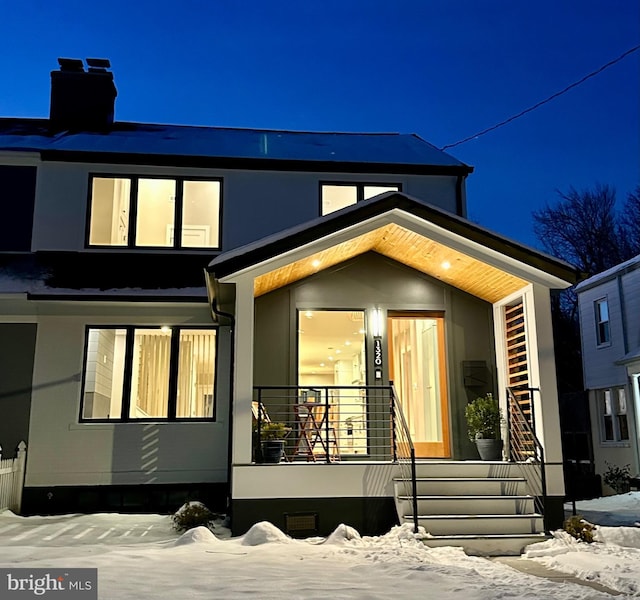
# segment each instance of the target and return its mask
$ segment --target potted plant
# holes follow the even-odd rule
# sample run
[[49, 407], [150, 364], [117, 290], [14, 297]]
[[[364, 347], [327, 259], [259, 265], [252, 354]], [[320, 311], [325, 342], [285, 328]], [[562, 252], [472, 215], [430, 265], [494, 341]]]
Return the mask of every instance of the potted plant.
[[269, 463], [279, 463], [284, 455], [285, 438], [291, 429], [283, 423], [277, 422], [264, 422], [260, 429], [260, 440], [261, 446], [262, 462]]
[[478, 397], [467, 405], [465, 409], [465, 415], [467, 422], [469, 440], [475, 442], [482, 460], [501, 460], [503, 443], [501, 436], [501, 425], [504, 421], [498, 402], [490, 392], [484, 396]]

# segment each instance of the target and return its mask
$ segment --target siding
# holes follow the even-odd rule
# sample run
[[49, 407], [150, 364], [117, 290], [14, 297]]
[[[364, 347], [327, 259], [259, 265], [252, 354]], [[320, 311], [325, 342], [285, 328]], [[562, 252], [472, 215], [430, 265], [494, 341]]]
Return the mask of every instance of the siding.
[[298, 224], [314, 219], [320, 215], [320, 181], [400, 183], [404, 192], [452, 212], [456, 210], [456, 177], [372, 174], [361, 175], [355, 174], [258, 171], [122, 166], [74, 163], [45, 162], [39, 169], [36, 197], [33, 250], [84, 250], [88, 200], [89, 173], [171, 176], [184, 176], [222, 178], [222, 250], [229, 250]]

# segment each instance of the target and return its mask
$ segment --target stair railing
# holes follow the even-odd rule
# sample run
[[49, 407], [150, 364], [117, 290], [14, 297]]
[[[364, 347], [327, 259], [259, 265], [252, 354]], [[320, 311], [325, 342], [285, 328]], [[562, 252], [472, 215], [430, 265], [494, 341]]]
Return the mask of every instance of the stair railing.
[[[522, 475], [526, 479], [529, 490], [534, 499], [535, 506], [539, 513], [543, 515], [546, 530], [545, 506], [547, 499], [547, 490], [544, 449], [532, 426], [533, 418], [533, 392], [540, 392], [535, 388], [527, 388], [529, 395], [528, 401], [531, 413], [530, 418], [524, 413], [512, 388], [507, 388], [507, 415], [509, 446], [509, 459], [519, 464]], [[531, 468], [524, 467], [531, 464]]]
[[412, 502], [413, 523], [414, 533], [418, 533], [418, 510], [416, 464], [416, 454], [410, 431], [405, 418], [393, 383], [391, 380], [390, 407], [392, 430], [392, 444], [393, 460], [399, 465], [401, 476], [405, 490], [405, 494], [411, 498]]

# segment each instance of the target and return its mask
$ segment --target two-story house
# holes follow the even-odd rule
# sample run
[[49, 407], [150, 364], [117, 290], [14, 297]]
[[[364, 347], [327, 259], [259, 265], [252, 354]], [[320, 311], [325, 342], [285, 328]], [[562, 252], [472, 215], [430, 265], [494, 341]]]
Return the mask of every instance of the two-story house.
[[[426, 525], [434, 534], [447, 523], [466, 523], [485, 510], [470, 532], [461, 526], [450, 534], [539, 534], [541, 515], [533, 510], [524, 475], [511, 470], [544, 449], [542, 498], [549, 524], [561, 521], [564, 493], [549, 291], [573, 284], [577, 275], [569, 265], [484, 229], [466, 219], [465, 179], [473, 169], [415, 135], [299, 132], [124, 123], [113, 120], [116, 91], [107, 61], [64, 60], [52, 75], [50, 119], [0, 119], [0, 172], [5, 218], [0, 225], [0, 354], [4, 376], [0, 380], [0, 442], [7, 448], [24, 438], [29, 443], [23, 509], [26, 513], [101, 510], [172, 510], [188, 495], [230, 512], [236, 534], [264, 518], [287, 530], [326, 532], [343, 520], [368, 533], [381, 532], [398, 519], [394, 506], [407, 505], [407, 493], [397, 491], [403, 459], [413, 447], [422, 480], [431, 476], [436, 487], [414, 491], [432, 514], [440, 501], [444, 516]], [[499, 398], [505, 415], [505, 462], [481, 464], [467, 434], [463, 409], [469, 400], [488, 392]], [[260, 433], [269, 421], [286, 425], [285, 456], [278, 464], [261, 464]], [[540, 446], [533, 447], [533, 432], [519, 430], [511, 415], [514, 402], [522, 408]], [[471, 490], [489, 476], [496, 487], [484, 497]], [[510, 488], [513, 493], [503, 508], [498, 501]], [[453, 492], [460, 503], [437, 500]], [[415, 518], [404, 507], [399, 518]], [[457, 483], [452, 491], [432, 491]]]
[[640, 419], [640, 255], [583, 281], [576, 288], [578, 296], [585, 389], [588, 393], [595, 465], [597, 473], [603, 474], [607, 469], [607, 464], [622, 467], [629, 464], [632, 476], [640, 473], [640, 444], [639, 439]]

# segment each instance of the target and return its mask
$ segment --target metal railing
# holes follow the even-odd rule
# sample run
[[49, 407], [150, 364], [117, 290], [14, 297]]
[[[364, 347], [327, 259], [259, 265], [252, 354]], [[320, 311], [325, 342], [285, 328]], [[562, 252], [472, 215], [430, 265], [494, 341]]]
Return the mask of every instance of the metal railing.
[[[526, 480], [531, 494], [534, 498], [536, 508], [544, 518], [547, 495], [546, 472], [545, 466], [544, 449], [532, 426], [533, 420], [533, 392], [539, 392], [534, 388], [527, 388], [528, 394], [526, 400], [531, 414], [527, 416], [522, 409], [513, 388], [507, 388], [507, 414], [509, 445], [509, 459], [521, 465], [521, 471]], [[525, 465], [531, 465], [531, 468], [526, 468]], [[545, 531], [547, 529], [545, 518]]]
[[329, 463], [364, 460], [389, 461], [393, 458], [392, 429], [390, 410], [391, 386], [256, 386], [254, 390], [253, 406], [254, 428], [254, 456], [257, 463], [262, 460], [261, 442], [270, 436], [273, 429], [284, 429], [284, 460], [291, 463], [300, 461]]
[[417, 488], [416, 465], [416, 454], [415, 449], [407, 423], [405, 418], [393, 384], [391, 381], [391, 389], [390, 406], [392, 418], [393, 458], [400, 468], [402, 481], [405, 489], [405, 494], [411, 498], [414, 533], [418, 533], [418, 507]]
[[254, 442], [253, 453], [255, 462], [264, 462], [262, 443], [278, 431], [284, 439], [284, 454], [281, 460], [285, 462], [302, 462], [327, 464], [352, 461], [391, 461], [398, 464], [406, 496], [412, 498], [414, 531], [418, 532], [416, 461], [414, 444], [394, 386], [392, 382], [387, 386], [254, 386], [253, 411]]

